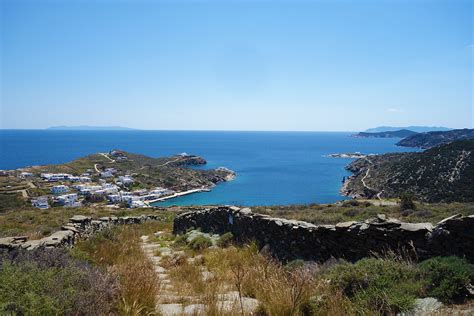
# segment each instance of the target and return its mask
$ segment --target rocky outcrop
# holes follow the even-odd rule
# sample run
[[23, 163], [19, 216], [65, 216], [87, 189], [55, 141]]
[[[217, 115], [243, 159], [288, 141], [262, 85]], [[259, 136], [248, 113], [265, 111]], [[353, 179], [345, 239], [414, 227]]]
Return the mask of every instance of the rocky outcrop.
[[474, 216], [456, 216], [446, 219], [435, 226], [429, 223], [406, 223], [380, 215], [375, 218], [361, 222], [346, 222], [333, 225], [314, 225], [306, 222], [276, 218], [265, 215], [252, 213], [248, 208], [240, 209], [236, 207], [217, 207], [183, 213], [175, 217], [173, 231], [178, 234], [186, 232], [189, 228], [199, 228], [205, 232], [222, 234], [226, 232], [232, 232], [236, 240], [242, 242], [255, 240], [261, 248], [265, 248], [281, 260], [303, 259], [323, 262], [331, 258], [341, 258], [352, 261], [375, 254], [383, 254], [390, 250], [399, 253], [411, 254], [419, 259], [423, 259], [439, 255], [458, 255], [474, 262], [474, 250], [472, 246], [474, 241]]
[[78, 240], [87, 238], [93, 234], [98, 232], [104, 229], [115, 225], [134, 224], [139, 224], [147, 221], [160, 220], [160, 215], [148, 215], [125, 217], [117, 217], [113, 216], [109, 217], [102, 217], [96, 220], [95, 220], [90, 217], [80, 215], [76, 215], [71, 218], [69, 222], [60, 229], [49, 236], [35, 240], [30, 240], [25, 236], [0, 238], [0, 249], [23, 249], [32, 250], [38, 248], [45, 248], [70, 247], [74, 245]]

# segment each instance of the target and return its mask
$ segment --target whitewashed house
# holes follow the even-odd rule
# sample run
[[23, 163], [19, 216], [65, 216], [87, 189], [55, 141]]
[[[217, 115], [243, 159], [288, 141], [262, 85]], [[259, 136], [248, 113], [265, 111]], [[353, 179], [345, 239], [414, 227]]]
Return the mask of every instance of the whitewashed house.
[[47, 209], [49, 208], [48, 197], [46, 196], [41, 196], [43, 197], [39, 197], [35, 199], [34, 199], [31, 201], [33, 206], [40, 209]]
[[65, 193], [69, 191], [69, 187], [65, 185], [56, 185], [51, 188], [51, 192], [54, 194], [60, 194]]
[[78, 200], [78, 195], [75, 193], [70, 193], [72, 194], [61, 195], [55, 198], [55, 202], [66, 207], [77, 207], [81, 206], [81, 204]]
[[118, 177], [118, 181], [122, 183], [124, 185], [129, 185], [134, 183], [134, 179], [129, 175], [124, 175], [126, 176], [120, 176]]
[[33, 177], [33, 173], [29, 172], [21, 172], [20, 177], [21, 178], [28, 178]]

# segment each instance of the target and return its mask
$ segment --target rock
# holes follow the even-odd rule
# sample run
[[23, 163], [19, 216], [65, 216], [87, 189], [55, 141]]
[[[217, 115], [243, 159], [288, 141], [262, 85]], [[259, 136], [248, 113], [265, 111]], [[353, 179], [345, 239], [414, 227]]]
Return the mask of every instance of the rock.
[[70, 220], [70, 222], [75, 223], [81, 223], [87, 220], [89, 220], [92, 218], [81, 215], [74, 215]]
[[425, 298], [415, 299], [415, 306], [413, 310], [409, 312], [396, 314], [398, 315], [403, 316], [425, 316], [432, 315], [438, 311], [443, 305], [442, 303], [435, 298], [429, 297]]
[[183, 314], [183, 305], [181, 304], [159, 304], [157, 307], [158, 311], [164, 316], [168, 316], [181, 315]]

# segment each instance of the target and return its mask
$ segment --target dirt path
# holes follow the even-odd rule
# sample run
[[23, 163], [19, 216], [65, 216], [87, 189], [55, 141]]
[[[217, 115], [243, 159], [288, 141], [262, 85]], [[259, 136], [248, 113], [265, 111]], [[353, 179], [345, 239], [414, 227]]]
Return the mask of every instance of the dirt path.
[[176, 162], [182, 159], [182, 157], [179, 157], [173, 160], [167, 161], [167, 162], [157, 166], [158, 167], [162, 167], [174, 162]]
[[106, 153], [99, 153], [99, 154], [108, 159], [111, 163], [115, 163], [116, 161], [108, 156]]
[[[171, 247], [172, 242], [165, 239], [160, 240], [159, 236], [166, 235], [165, 231], [159, 231], [154, 234], [159, 237], [150, 240], [149, 236], [141, 236], [141, 246], [147, 256], [154, 265], [159, 284], [159, 294], [157, 300], [157, 312], [164, 316], [185, 315], [206, 315], [206, 306], [204, 303], [202, 295], [186, 295], [180, 294], [178, 289], [173, 286], [173, 281], [170, 275], [170, 271], [163, 266], [163, 261], [165, 257], [185, 254], [183, 250], [176, 250]], [[223, 311], [223, 313], [241, 315], [238, 298], [238, 292], [230, 290], [217, 295], [219, 309]], [[250, 298], [243, 298], [245, 303], [244, 307], [245, 315], [249, 315], [258, 306], [258, 302], [254, 299]], [[201, 272], [201, 279], [205, 282], [214, 275], [203, 265], [200, 266]], [[186, 258], [187, 262], [193, 264], [196, 260], [200, 259], [200, 255], [193, 255]]]
[[[369, 175], [370, 171], [370, 167], [367, 167], [367, 168], [366, 172], [364, 176], [361, 180], [362, 183], [364, 187], [372, 191], [378, 191], [374, 188], [373, 188], [366, 184], [365, 180]], [[383, 190], [376, 194], [377, 199], [382, 200], [381, 195], [383, 192]], [[366, 157], [364, 157], [365, 160], [369, 162], [370, 165], [373, 165], [373, 162], [369, 159]]]

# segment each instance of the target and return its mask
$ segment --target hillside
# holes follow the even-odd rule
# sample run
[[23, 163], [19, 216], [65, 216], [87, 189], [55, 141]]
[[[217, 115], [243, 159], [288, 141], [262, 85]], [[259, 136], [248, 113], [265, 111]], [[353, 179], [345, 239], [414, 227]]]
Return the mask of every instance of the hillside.
[[359, 137], [368, 138], [372, 137], [377, 138], [403, 138], [417, 134], [417, 132], [405, 129], [393, 131], [375, 132], [371, 133], [367, 132], [361, 132], [357, 134], [354, 135], [354, 137]]
[[439, 131], [423, 133], [413, 135], [405, 138], [400, 141], [396, 145], [400, 146], [409, 147], [417, 147], [425, 149], [434, 147], [443, 144], [449, 143], [453, 141], [465, 139], [470, 139], [474, 138], [474, 129], [456, 129], [458, 130], [444, 131]]
[[116, 150], [109, 154], [100, 153], [87, 156], [65, 164], [41, 166], [34, 166], [25, 170], [35, 173], [54, 172], [59, 172], [70, 173], [74, 175], [79, 175], [83, 173], [91, 173], [91, 171], [103, 171], [109, 168], [114, 168], [119, 176], [127, 174], [132, 175], [135, 181], [134, 187], [141, 188], [165, 187], [177, 191], [182, 191], [206, 187], [211, 187], [218, 183], [228, 180], [234, 176], [234, 172], [224, 169], [199, 169], [187, 168], [191, 166], [203, 165], [207, 163], [202, 157], [192, 155], [165, 157], [155, 158]]
[[354, 173], [344, 185], [342, 192], [347, 196], [362, 198], [394, 198], [399, 197], [401, 193], [410, 192], [414, 194], [418, 200], [429, 202], [474, 201], [474, 150], [474, 139], [469, 140], [457, 141], [418, 153], [406, 153], [377, 155], [356, 160], [346, 168]]

